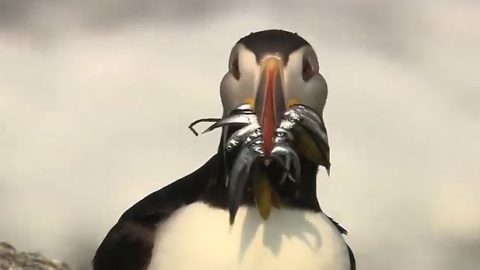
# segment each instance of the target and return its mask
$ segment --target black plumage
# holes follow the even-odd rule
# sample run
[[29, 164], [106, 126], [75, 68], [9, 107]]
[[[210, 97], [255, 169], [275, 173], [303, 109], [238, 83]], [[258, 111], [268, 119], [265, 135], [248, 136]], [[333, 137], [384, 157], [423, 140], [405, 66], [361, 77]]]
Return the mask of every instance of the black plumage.
[[[200, 168], [194, 172], [149, 195], [134, 205], [123, 214], [117, 223], [109, 232], [97, 250], [93, 262], [93, 270], [144, 270], [148, 265], [152, 255], [154, 232], [173, 212], [184, 206], [201, 200], [217, 208], [227, 209], [228, 205], [222, 172], [222, 158], [220, 154], [216, 154]], [[317, 171], [313, 164], [303, 163], [305, 176], [304, 186], [300, 188], [302, 196], [298, 196], [298, 199], [294, 199], [293, 192], [289, 187], [283, 187], [278, 191], [285, 205], [290, 208], [297, 208], [321, 212], [316, 196], [315, 181]], [[253, 197], [250, 190], [246, 188], [243, 204], [253, 204]], [[330, 218], [341, 234], [345, 234], [348, 232], [336, 222]], [[355, 259], [349, 247], [351, 269], [355, 270]], [[226, 219], [226, 226], [229, 226]]]

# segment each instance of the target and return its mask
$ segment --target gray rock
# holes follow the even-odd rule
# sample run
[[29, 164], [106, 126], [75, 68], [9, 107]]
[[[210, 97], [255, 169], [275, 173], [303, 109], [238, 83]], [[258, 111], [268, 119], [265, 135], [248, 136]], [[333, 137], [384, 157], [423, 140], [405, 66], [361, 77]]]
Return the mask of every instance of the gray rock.
[[55, 260], [48, 259], [42, 256], [38, 253], [32, 252], [25, 252], [17, 251], [14, 247], [9, 244], [4, 242], [0, 242], [0, 270], [70, 270], [67, 264], [59, 261]]

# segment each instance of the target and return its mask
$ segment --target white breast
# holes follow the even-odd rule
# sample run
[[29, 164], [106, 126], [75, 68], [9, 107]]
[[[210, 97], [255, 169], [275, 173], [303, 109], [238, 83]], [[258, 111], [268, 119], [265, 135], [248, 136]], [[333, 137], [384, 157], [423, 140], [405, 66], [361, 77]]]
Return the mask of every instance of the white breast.
[[269, 219], [265, 221], [260, 217], [256, 209], [252, 207], [241, 207], [238, 211], [234, 225], [230, 226], [227, 211], [211, 207], [202, 203], [195, 203], [178, 210], [166, 221], [160, 225], [156, 233], [155, 243], [150, 264], [147, 270], [253, 270], [257, 269], [268, 270], [296, 269], [307, 270], [350, 270], [350, 265], [347, 247], [342, 236], [327, 217], [323, 214], [299, 210], [273, 209]]

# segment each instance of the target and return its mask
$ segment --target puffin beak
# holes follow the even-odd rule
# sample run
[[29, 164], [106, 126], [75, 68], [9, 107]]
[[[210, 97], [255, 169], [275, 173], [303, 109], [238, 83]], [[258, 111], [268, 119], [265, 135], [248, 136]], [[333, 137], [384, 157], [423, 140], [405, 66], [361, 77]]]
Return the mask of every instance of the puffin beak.
[[[284, 97], [283, 68], [283, 64], [280, 58], [274, 56], [270, 56], [263, 59], [261, 63], [261, 75], [253, 106], [253, 110], [259, 123], [262, 135], [263, 142], [264, 166], [269, 164], [269, 157], [273, 149], [276, 130], [286, 110], [286, 105]], [[275, 193], [271, 186], [267, 176], [263, 168], [257, 168], [253, 176], [253, 192], [257, 208], [261, 216], [264, 220], [268, 219], [272, 206], [279, 208], [279, 204]]]
[[254, 102], [254, 111], [259, 122], [263, 138], [263, 152], [267, 161], [272, 150], [276, 128], [278, 127], [282, 117], [286, 110], [286, 105], [284, 97], [284, 86], [282, 78], [283, 72], [283, 62], [277, 57], [271, 56], [264, 59], [261, 64], [262, 72], [256, 95]]

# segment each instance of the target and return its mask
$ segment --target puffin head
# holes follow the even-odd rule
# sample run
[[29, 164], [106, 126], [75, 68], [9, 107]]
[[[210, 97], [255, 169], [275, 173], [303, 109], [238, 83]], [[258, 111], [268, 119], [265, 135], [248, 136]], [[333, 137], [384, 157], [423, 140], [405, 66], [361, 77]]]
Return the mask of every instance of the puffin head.
[[223, 107], [223, 115], [226, 116], [243, 104], [250, 104], [258, 118], [264, 137], [265, 142], [270, 142], [283, 115], [288, 108], [295, 105], [305, 105], [322, 117], [323, 111], [327, 96], [327, 85], [325, 79], [319, 72], [319, 66], [316, 54], [310, 44], [296, 33], [280, 30], [267, 30], [249, 34], [238, 41], [231, 51], [228, 66], [228, 71], [222, 79], [220, 87], [221, 99]]

